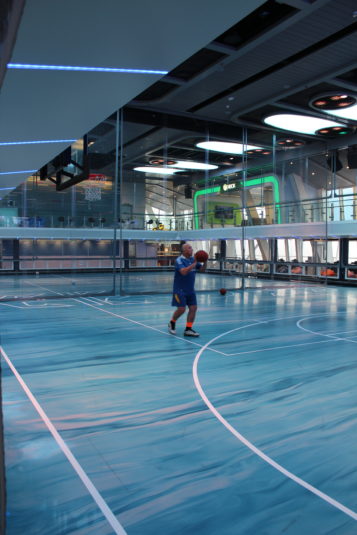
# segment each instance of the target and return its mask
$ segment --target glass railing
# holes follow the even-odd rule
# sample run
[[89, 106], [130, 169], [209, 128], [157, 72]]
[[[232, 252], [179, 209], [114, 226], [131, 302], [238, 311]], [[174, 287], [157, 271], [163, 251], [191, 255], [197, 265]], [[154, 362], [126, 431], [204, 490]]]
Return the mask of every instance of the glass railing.
[[[185, 231], [198, 229], [219, 228], [262, 225], [341, 221], [350, 221], [357, 220], [357, 205], [354, 197], [334, 202], [330, 199], [310, 200], [275, 204], [255, 205], [247, 206], [243, 211], [239, 208], [233, 210], [230, 214], [223, 216], [212, 211], [193, 212], [189, 214], [179, 215], [165, 214], [158, 218], [151, 215], [140, 213], [118, 219], [115, 227], [125, 230], [178, 231]], [[98, 215], [70, 216], [45, 216], [35, 215], [30, 217], [0, 216], [0, 227], [60, 228], [113, 229], [116, 224], [111, 214]]]

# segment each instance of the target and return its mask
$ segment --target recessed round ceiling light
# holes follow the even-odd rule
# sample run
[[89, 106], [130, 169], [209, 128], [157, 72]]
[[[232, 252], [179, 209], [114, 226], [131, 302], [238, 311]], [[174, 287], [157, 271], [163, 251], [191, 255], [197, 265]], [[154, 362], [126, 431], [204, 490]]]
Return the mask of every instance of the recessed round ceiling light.
[[316, 135], [321, 135], [329, 137], [334, 137], [337, 135], [345, 135], [353, 132], [353, 129], [345, 125], [343, 126], [324, 128], [322, 128], [316, 131]]
[[247, 154], [250, 155], [267, 155], [271, 154], [271, 151], [263, 149], [254, 149], [250, 150], [247, 150]]
[[294, 114], [276, 114], [264, 118], [264, 122], [269, 125], [280, 129], [312, 135], [315, 135], [318, 130], [337, 126], [340, 127], [344, 127], [345, 125], [335, 122], [334, 121], [306, 115]]
[[312, 108], [320, 110], [327, 114], [346, 119], [353, 121], [357, 121], [357, 96], [345, 93], [330, 93], [316, 97], [309, 102], [309, 104]]
[[331, 92], [315, 97], [311, 100], [309, 104], [312, 108], [324, 111], [337, 110], [344, 108], [351, 107], [357, 103], [357, 98], [352, 95], [344, 93], [334, 93]]
[[261, 147], [250, 145], [243, 146], [243, 144], [239, 143], [228, 142], [216, 141], [204, 141], [196, 144], [197, 147], [207, 150], [229, 154], [243, 154], [244, 150], [246, 151], [256, 149], [261, 149]]
[[134, 171], [138, 171], [141, 172], [158, 174], [167, 175], [171, 175], [175, 173], [175, 172], [180, 170], [176, 169], [164, 167], [146, 166], [145, 166], [141, 167], [138, 167], [134, 168]]
[[151, 158], [149, 162], [152, 165], [164, 165], [162, 166], [169, 165], [174, 165], [176, 162], [177, 161], [172, 159], [166, 160], [163, 158]]
[[219, 167], [216, 165], [203, 163], [191, 161], [178, 161], [173, 164], [169, 164], [173, 166], [172, 167], [185, 169], [200, 170], [211, 170], [216, 169]]
[[305, 144], [305, 142], [299, 139], [298, 139], [290, 137], [286, 138], [281, 138], [277, 140], [277, 145], [282, 148], [292, 149], [306, 145]]

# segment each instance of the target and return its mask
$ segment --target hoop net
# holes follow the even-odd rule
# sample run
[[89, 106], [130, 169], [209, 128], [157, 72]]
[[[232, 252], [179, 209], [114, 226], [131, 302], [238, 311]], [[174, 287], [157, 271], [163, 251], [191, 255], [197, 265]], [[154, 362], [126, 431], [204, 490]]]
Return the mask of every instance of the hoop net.
[[106, 181], [107, 176], [100, 174], [90, 174], [87, 180], [83, 182], [85, 200], [90, 201], [97, 201], [101, 200], [101, 188], [105, 187]]

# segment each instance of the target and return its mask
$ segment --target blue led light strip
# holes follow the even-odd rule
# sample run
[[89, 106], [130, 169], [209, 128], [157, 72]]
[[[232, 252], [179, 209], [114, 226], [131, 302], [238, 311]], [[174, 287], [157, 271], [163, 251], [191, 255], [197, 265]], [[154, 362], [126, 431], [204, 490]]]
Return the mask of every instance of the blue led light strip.
[[0, 146], [4, 146], [23, 145], [37, 144], [54, 143], [72, 143], [78, 140], [74, 139], [63, 139], [61, 140], [47, 140], [29, 141], [9, 142], [0, 142]]
[[1, 192], [2, 191], [7, 190], [12, 190], [16, 188], [16, 186], [12, 186], [14, 187], [0, 187]]
[[12, 63], [8, 63], [7, 66], [8, 68], [19, 69], [48, 70], [76, 71], [97, 72], [122, 73], [143, 74], [159, 74], [164, 75], [168, 73], [168, 71], [157, 70], [139, 69], [117, 68], [94, 67], [74, 66], [48, 65], [28, 64]]
[[29, 175], [38, 171], [35, 169], [32, 170], [15, 171], [1, 172], [0, 171], [0, 175], [5, 175], [20, 174], [25, 173]]

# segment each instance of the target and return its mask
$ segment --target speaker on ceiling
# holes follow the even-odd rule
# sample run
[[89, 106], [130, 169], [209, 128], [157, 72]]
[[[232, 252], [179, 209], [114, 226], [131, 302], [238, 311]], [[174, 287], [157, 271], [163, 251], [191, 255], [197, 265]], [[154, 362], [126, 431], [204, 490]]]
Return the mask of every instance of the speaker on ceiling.
[[[343, 167], [344, 166], [336, 154], [335, 158], [335, 162], [334, 163], [333, 156], [329, 156], [327, 159], [327, 164], [331, 171], [335, 171], [336, 173], [342, 169]], [[335, 169], [334, 167], [335, 164]]]
[[357, 167], [357, 145], [353, 145], [347, 149], [347, 163], [349, 168], [352, 169], [356, 169]]
[[192, 199], [192, 187], [190, 185], [186, 185], [184, 191], [184, 195], [186, 199]]

